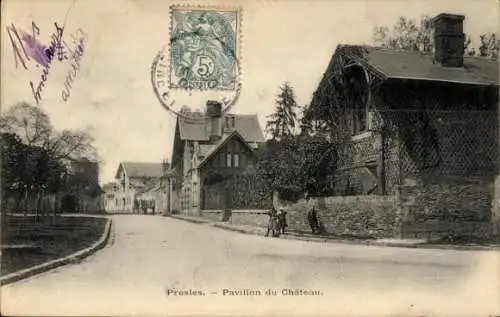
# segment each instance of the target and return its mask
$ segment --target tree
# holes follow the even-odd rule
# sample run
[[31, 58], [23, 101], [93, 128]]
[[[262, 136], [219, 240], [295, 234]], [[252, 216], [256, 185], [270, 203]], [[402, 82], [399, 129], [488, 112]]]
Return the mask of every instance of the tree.
[[275, 112], [269, 116], [270, 120], [266, 123], [266, 131], [270, 134], [272, 138], [278, 140], [284, 137], [294, 135], [297, 118], [296, 112], [297, 105], [293, 88], [287, 81], [280, 88], [281, 92], [277, 95]]
[[401, 16], [392, 28], [381, 26], [375, 27], [373, 36], [375, 43], [383, 47], [393, 49], [407, 50], [427, 52], [431, 52], [433, 47], [432, 40], [432, 27], [431, 18], [428, 16], [422, 16], [418, 25], [416, 20]]
[[497, 37], [495, 33], [486, 33], [480, 35], [480, 45], [478, 49], [479, 53], [479, 56], [497, 58], [500, 48], [500, 41]]
[[[422, 16], [418, 25], [416, 20], [407, 17], [401, 16], [392, 28], [385, 26], [378, 26], [374, 28], [373, 39], [376, 45], [386, 48], [393, 49], [417, 51], [428, 53], [432, 52], [433, 46], [432, 29], [433, 29], [431, 16]], [[486, 33], [480, 35], [479, 56], [496, 58], [498, 56], [499, 46], [500, 46], [495, 33]], [[473, 56], [477, 54], [476, 48], [471, 47], [472, 41], [470, 36], [466, 35], [464, 42], [464, 46], [465, 54], [469, 56]]]
[[0, 117], [0, 131], [2, 135], [2, 154], [4, 159], [2, 163], [3, 171], [6, 177], [4, 182], [2, 178], [5, 191], [16, 200], [15, 204], [16, 210], [21, 199], [34, 194], [37, 199], [48, 194], [54, 194], [60, 191], [68, 174], [69, 166], [73, 161], [85, 159], [97, 160], [97, 152], [93, 145], [94, 139], [89, 130], [69, 130], [57, 131], [52, 127], [48, 115], [41, 109], [25, 103], [18, 103], [12, 107]]
[[97, 151], [93, 145], [94, 139], [89, 130], [64, 130], [60, 132], [55, 131], [47, 114], [41, 108], [32, 106], [26, 103], [18, 103], [8, 110], [5, 114], [0, 117], [0, 132], [14, 133], [20, 137], [23, 143], [29, 146], [38, 146], [44, 150], [56, 160], [60, 160], [66, 164], [70, 161], [80, 159], [84, 157], [90, 159], [97, 160]]
[[16, 134], [10, 133], [2, 133], [1, 135], [2, 175], [2, 183], [1, 181], [3, 198], [9, 198], [20, 189], [24, 188], [24, 183], [25, 181], [23, 173], [25, 169], [25, 160], [26, 150], [25, 152], [26, 145], [23, 144], [20, 138]]
[[20, 137], [12, 133], [2, 133], [2, 187], [4, 195], [4, 199], [14, 199], [14, 207], [17, 209], [22, 198], [32, 193], [55, 193], [60, 190], [63, 182], [62, 177], [66, 172], [66, 170], [62, 163], [53, 157], [44, 149], [38, 146], [27, 145], [22, 142]]
[[5, 114], [0, 117], [0, 131], [5, 132], [14, 133], [20, 137], [23, 143], [29, 146], [35, 145], [42, 146], [46, 144], [50, 138], [53, 132], [53, 128], [51, 124], [48, 116], [41, 108], [32, 106], [23, 102], [15, 105], [8, 110]]
[[309, 107], [305, 105], [301, 107], [301, 115], [299, 120], [300, 126], [299, 124], [300, 131], [300, 135], [311, 135], [314, 131], [314, 127], [311, 119], [309, 116], [309, 111], [308, 113]]
[[193, 113], [193, 111], [189, 106], [185, 105], [183, 105], [179, 111], [179, 115], [185, 117], [191, 117]]
[[315, 195], [327, 195], [332, 192], [332, 185], [329, 178], [335, 169], [335, 148], [323, 135], [305, 136], [287, 136], [279, 141], [272, 139], [267, 141], [266, 151], [262, 153], [256, 165], [256, 169], [258, 177], [265, 180], [265, 186], [269, 192], [277, 191], [282, 199], [293, 201], [301, 197], [306, 191]]
[[119, 185], [115, 182], [108, 182], [103, 185], [102, 186], [102, 190], [107, 193], [110, 192], [112, 192], [118, 189], [119, 187]]

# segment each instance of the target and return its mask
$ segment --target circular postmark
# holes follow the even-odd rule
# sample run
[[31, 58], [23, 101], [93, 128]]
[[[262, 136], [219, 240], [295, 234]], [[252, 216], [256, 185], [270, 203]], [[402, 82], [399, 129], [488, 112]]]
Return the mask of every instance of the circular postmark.
[[[231, 26], [231, 15], [228, 13], [212, 11], [193, 11], [185, 10], [181, 12], [174, 11], [172, 17], [173, 24], [170, 42], [159, 51], [152, 65], [151, 74], [153, 89], [161, 104], [172, 113], [189, 121], [205, 121], [207, 118], [201, 109], [209, 102], [220, 102], [222, 112], [227, 112], [235, 103], [239, 96], [241, 88], [239, 63], [236, 51], [237, 45], [235, 28]], [[187, 113], [182, 110], [186, 107], [195, 108], [198, 115], [193, 116], [191, 112]]]

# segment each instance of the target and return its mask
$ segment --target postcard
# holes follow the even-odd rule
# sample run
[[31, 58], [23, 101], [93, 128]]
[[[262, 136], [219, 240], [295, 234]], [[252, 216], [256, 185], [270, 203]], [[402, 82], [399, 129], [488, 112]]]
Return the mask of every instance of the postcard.
[[2, 2], [0, 137], [1, 315], [14, 316], [500, 316], [500, 220], [499, 9], [497, 1], [343, 0], [205, 0], [105, 0], [7, 0]]

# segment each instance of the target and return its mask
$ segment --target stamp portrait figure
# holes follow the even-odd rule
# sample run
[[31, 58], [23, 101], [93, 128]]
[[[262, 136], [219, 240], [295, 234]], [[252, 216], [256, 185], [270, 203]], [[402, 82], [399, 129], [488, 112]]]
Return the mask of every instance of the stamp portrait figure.
[[173, 9], [172, 16], [171, 55], [171, 65], [170, 78], [171, 88], [187, 88], [233, 90], [238, 76], [237, 57], [237, 27], [238, 11], [224, 11], [202, 10]]

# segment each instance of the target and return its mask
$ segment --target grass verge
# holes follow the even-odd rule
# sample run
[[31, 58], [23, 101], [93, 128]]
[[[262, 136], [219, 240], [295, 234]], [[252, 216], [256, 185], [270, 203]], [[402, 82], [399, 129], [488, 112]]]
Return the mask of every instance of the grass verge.
[[73, 217], [57, 216], [55, 219], [51, 217], [40, 221], [35, 221], [35, 217], [31, 216], [26, 217], [14, 216], [9, 216], [1, 233], [2, 251], [1, 259], [0, 274], [4, 275], [44, 263], [53, 260], [64, 257], [78, 251], [89, 247], [101, 237], [105, 230], [106, 218], [88, 217]]

